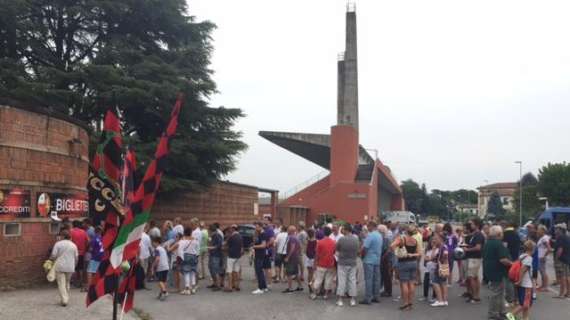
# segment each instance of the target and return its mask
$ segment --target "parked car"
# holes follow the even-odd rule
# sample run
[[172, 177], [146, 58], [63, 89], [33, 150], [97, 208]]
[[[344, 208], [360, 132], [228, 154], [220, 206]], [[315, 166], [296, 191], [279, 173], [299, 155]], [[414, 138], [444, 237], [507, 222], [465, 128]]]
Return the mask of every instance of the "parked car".
[[238, 231], [242, 237], [243, 244], [244, 250], [248, 249], [253, 246], [254, 239], [255, 235], [255, 226], [251, 224], [242, 224], [238, 225]]

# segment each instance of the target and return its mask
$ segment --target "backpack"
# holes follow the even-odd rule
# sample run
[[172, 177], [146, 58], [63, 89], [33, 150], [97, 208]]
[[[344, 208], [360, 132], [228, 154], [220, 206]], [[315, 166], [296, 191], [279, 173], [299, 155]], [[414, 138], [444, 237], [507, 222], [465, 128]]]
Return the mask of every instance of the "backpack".
[[520, 273], [522, 266], [522, 260], [527, 257], [526, 256], [514, 262], [511, 266], [509, 270], [508, 275], [509, 280], [513, 282], [514, 283], [518, 283], [521, 279], [520, 280], [521, 276]]

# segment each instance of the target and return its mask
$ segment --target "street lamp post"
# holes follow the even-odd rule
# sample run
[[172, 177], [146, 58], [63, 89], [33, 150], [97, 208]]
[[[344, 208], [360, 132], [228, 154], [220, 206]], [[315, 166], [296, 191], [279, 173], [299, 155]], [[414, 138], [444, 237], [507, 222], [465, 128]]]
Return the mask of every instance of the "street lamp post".
[[522, 227], [522, 161], [515, 161], [516, 164], [519, 164], [520, 171], [519, 182], [519, 227]]

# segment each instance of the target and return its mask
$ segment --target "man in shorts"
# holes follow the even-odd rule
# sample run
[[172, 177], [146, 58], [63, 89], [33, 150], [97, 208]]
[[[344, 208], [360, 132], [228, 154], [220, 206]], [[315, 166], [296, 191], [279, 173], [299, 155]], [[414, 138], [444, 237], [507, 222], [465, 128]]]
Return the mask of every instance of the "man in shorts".
[[[287, 230], [286, 255], [284, 259], [284, 263], [285, 273], [287, 277], [288, 288], [282, 292], [285, 293], [292, 293], [296, 291], [303, 291], [302, 282], [299, 277], [299, 259], [300, 255], [301, 247], [300, 243], [296, 235], [296, 226], [289, 226]], [[296, 289], [292, 289], [292, 283], [295, 276], [298, 284]]]
[[565, 298], [570, 298], [570, 238], [567, 232], [567, 227], [565, 223], [555, 225], [555, 232], [556, 240], [554, 248], [555, 266], [557, 277], [560, 283], [560, 289], [559, 294], [556, 298], [564, 299]]
[[465, 249], [467, 260], [467, 285], [469, 296], [466, 301], [466, 302], [474, 304], [481, 304], [480, 295], [480, 284], [479, 275], [482, 263], [482, 251], [485, 241], [485, 237], [481, 231], [481, 219], [476, 218], [469, 221], [469, 227], [472, 235]]
[[227, 262], [226, 267], [226, 274], [228, 279], [226, 288], [223, 290], [227, 292], [232, 292], [233, 290], [240, 291], [239, 283], [239, 279], [240, 265], [239, 261], [243, 253], [243, 243], [242, 238], [237, 229], [238, 229], [237, 225], [232, 225], [229, 231], [230, 235], [227, 240], [228, 252]]
[[94, 234], [90, 241], [90, 250], [91, 258], [88, 265], [87, 269], [87, 273], [88, 285], [90, 285], [93, 276], [98, 270], [100, 263], [103, 258], [104, 254], [104, 250], [101, 236], [102, 230], [101, 226], [97, 226], [94, 230]]
[[219, 291], [223, 285], [222, 283], [222, 276], [223, 272], [222, 267], [222, 251], [223, 239], [221, 235], [217, 232], [217, 228], [216, 224], [211, 224], [209, 227], [209, 234], [211, 234], [211, 238], [210, 242], [208, 246], [209, 255], [208, 264], [209, 272], [211, 276], [212, 280], [212, 284], [207, 287], [215, 291]]
[[275, 273], [273, 281], [275, 284], [283, 280], [282, 275], [284, 260], [287, 254], [287, 240], [288, 238], [287, 227], [281, 226], [275, 238], [275, 259], [274, 263], [275, 269]]
[[[273, 228], [267, 223], [264, 223], [263, 231], [261, 236], [266, 243], [266, 252], [265, 256], [263, 260], [263, 268], [265, 275], [265, 279], [269, 282], [272, 277], [272, 265], [273, 255], [275, 251], [274, 249], [275, 241], [275, 232]], [[279, 231], [280, 227], [276, 227], [276, 231]], [[270, 285], [268, 284], [266, 289], [270, 289]]]
[[317, 298], [317, 293], [319, 292], [324, 282], [324, 288], [325, 292], [323, 298], [326, 300], [333, 289], [334, 281], [336, 275], [335, 264], [335, 260], [336, 244], [334, 240], [330, 238], [332, 231], [328, 226], [323, 228], [324, 238], [317, 241], [315, 263], [317, 267], [316, 269], [315, 278], [313, 282], [313, 292], [310, 297], [313, 300]]

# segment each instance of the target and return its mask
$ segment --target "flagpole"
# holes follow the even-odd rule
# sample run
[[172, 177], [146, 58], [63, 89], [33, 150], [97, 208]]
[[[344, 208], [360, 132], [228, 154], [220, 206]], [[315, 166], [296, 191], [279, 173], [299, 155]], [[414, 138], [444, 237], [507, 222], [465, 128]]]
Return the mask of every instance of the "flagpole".
[[125, 291], [125, 296], [122, 303], [122, 306], [119, 320], [123, 320], [124, 313], [126, 301], [128, 296], [128, 291]]
[[119, 283], [119, 278], [117, 278], [117, 282], [114, 290], [113, 299], [113, 320], [117, 320], [117, 303], [118, 295], [119, 287], [118, 289]]

